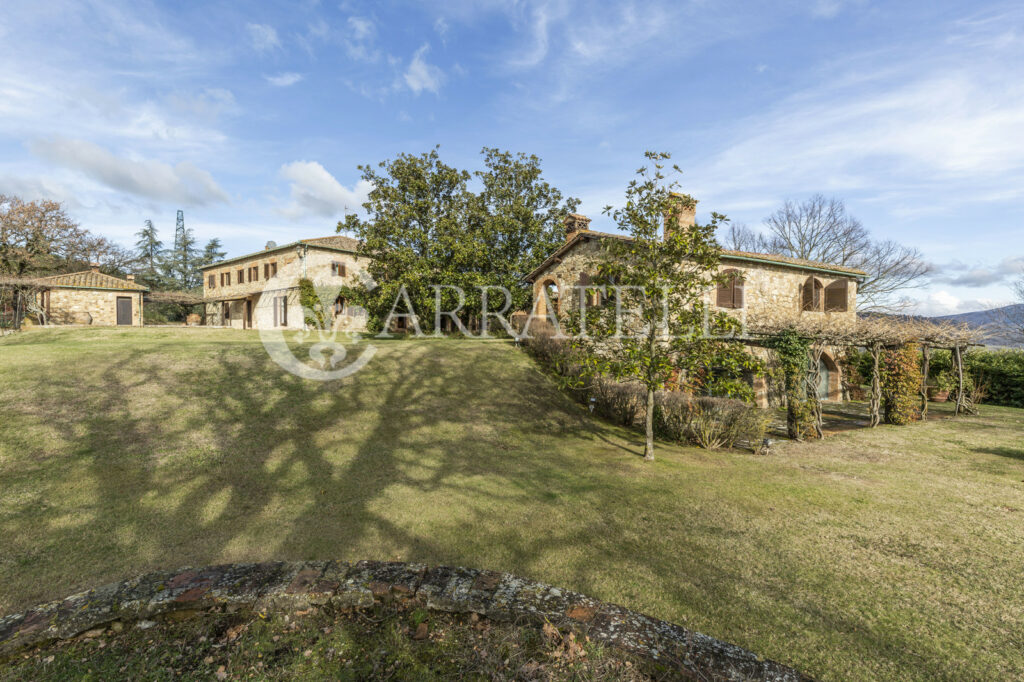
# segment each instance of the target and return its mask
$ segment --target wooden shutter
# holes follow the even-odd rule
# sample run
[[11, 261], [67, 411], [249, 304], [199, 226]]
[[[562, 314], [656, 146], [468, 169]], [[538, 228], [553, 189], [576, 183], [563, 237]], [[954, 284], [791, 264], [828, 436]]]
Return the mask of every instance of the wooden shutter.
[[825, 312], [845, 312], [848, 308], [847, 302], [848, 298], [847, 281], [845, 280], [837, 280], [829, 284], [825, 289]]
[[732, 283], [731, 282], [720, 283], [717, 290], [717, 295], [716, 306], [723, 308], [732, 308]]
[[803, 286], [802, 297], [802, 310], [807, 311], [820, 311], [822, 308], [822, 291], [823, 287], [820, 281], [812, 276], [807, 279]]
[[738, 309], [743, 307], [743, 286], [741, 274], [738, 270], [729, 270], [724, 273], [730, 277], [724, 283], [720, 284], [717, 290], [716, 303], [717, 307]]
[[280, 326], [279, 323], [279, 304], [278, 306], [279, 299], [275, 298], [273, 304], [273, 326], [276, 327]]

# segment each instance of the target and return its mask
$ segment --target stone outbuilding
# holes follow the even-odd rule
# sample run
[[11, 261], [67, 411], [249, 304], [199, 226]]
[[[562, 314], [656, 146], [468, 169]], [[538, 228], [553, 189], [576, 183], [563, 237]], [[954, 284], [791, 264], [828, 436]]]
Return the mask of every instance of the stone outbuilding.
[[39, 278], [35, 281], [41, 290], [36, 295], [36, 304], [42, 312], [45, 324], [64, 325], [123, 326], [143, 326], [143, 295], [150, 289], [135, 282], [132, 274], [123, 279], [100, 272], [98, 264], [93, 264], [90, 270]]

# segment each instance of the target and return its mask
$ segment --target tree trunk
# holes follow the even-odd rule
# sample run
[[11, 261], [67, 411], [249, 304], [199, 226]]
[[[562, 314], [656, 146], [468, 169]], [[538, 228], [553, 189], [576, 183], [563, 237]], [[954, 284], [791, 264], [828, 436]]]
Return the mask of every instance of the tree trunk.
[[921, 393], [921, 419], [923, 420], [927, 417], [928, 405], [927, 384], [928, 384], [930, 365], [930, 346], [926, 345], [922, 345], [922, 370]]
[[881, 420], [880, 415], [881, 392], [880, 381], [880, 364], [881, 346], [878, 344], [873, 344], [870, 350], [873, 361], [870, 403], [870, 427], [874, 428], [878, 426]]
[[958, 387], [956, 404], [955, 409], [955, 416], [960, 415], [964, 410], [964, 384], [963, 367], [961, 349], [958, 344], [954, 349], [954, 361], [956, 365], [958, 381]]
[[818, 393], [818, 389], [821, 379], [820, 364], [824, 348], [816, 344], [811, 346], [810, 355], [811, 369], [807, 379], [808, 401], [809, 399], [812, 409], [812, 414], [816, 436], [819, 438], [824, 438], [823, 427], [823, 420], [821, 399]]
[[654, 415], [655, 393], [653, 389], [648, 388], [647, 399], [647, 409], [645, 423], [646, 438], [644, 456], [644, 461], [654, 461], [654, 455], [653, 420]]

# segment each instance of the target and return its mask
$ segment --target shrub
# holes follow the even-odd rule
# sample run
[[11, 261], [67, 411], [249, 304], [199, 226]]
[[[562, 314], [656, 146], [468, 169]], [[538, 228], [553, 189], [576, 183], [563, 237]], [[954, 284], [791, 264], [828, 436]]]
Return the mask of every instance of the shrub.
[[737, 442], [744, 441], [756, 449], [764, 438], [769, 422], [769, 415], [764, 411], [736, 399], [705, 397], [691, 397], [679, 392], [660, 392], [656, 397], [654, 421], [656, 434], [663, 439], [685, 442], [709, 449], [734, 447]]
[[[978, 387], [984, 386], [987, 392], [986, 401], [991, 404], [1018, 407], [1024, 407], [1024, 350], [1002, 349], [1004, 350], [973, 350], [965, 354], [965, 365], [973, 380], [973, 384]], [[972, 395], [973, 402], [980, 402], [978, 396]]]
[[321, 300], [312, 281], [306, 278], [299, 279], [299, 299], [303, 312], [304, 320], [304, 324], [320, 329], [326, 328], [326, 316], [324, 310], [324, 305]]
[[919, 394], [922, 378], [920, 363], [920, 348], [915, 344], [908, 344], [900, 348], [884, 350], [880, 367], [880, 379], [885, 421], [890, 424], [904, 425], [920, 418], [919, 403]]
[[591, 381], [589, 394], [594, 400], [593, 404], [595, 413], [615, 423], [626, 426], [633, 426], [643, 413], [646, 399], [646, 390], [641, 384], [634, 382], [618, 382], [606, 377], [597, 376]]

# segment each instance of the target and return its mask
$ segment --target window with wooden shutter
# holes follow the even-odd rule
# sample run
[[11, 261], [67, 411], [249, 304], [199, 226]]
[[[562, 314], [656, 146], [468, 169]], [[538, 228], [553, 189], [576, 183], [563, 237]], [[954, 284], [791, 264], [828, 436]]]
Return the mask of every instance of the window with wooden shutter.
[[252, 282], [258, 281], [259, 277], [259, 265], [254, 265], [249, 268], [249, 281]]
[[825, 289], [825, 299], [824, 303], [826, 312], [846, 312], [848, 309], [848, 282], [844, 279], [831, 282]]
[[346, 264], [342, 262], [332, 262], [331, 267], [332, 275], [335, 276], [344, 277], [346, 273]]
[[213, 289], [211, 288], [215, 288], [215, 275], [211, 274], [208, 277], [208, 288]]
[[802, 300], [801, 309], [804, 311], [811, 311], [820, 312], [822, 309], [822, 297], [823, 287], [822, 282], [811, 275], [802, 286], [802, 292], [801, 296]]
[[276, 277], [277, 273], [277, 263], [272, 261], [269, 265], [270, 269], [270, 275], [268, 278]]
[[241, 284], [245, 282], [245, 270], [240, 268], [237, 272], [237, 278], [238, 284]]
[[742, 277], [742, 273], [737, 270], [728, 270], [723, 273], [730, 277], [717, 288], [716, 305], [722, 308], [739, 309], [743, 308], [744, 302], [744, 294]]

